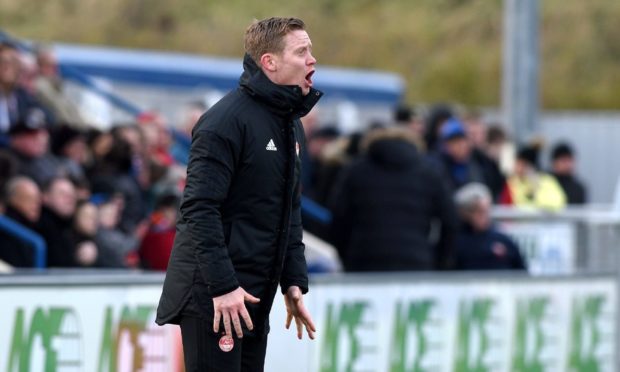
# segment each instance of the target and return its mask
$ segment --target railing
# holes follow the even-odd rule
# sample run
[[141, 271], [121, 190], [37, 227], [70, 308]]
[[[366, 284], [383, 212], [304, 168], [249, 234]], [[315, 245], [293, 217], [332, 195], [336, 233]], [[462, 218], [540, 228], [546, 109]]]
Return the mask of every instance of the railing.
[[46, 266], [47, 247], [45, 242], [41, 236], [27, 228], [7, 217], [0, 215], [0, 229], [31, 245], [34, 252], [34, 259], [33, 266], [38, 269], [44, 269]]

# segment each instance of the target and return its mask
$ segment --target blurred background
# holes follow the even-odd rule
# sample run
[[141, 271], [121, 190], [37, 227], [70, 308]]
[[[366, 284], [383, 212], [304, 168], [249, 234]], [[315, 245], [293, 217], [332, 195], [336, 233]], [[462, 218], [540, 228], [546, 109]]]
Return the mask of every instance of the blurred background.
[[[319, 326], [318, 341], [290, 345], [291, 335], [273, 325], [267, 360], [267, 371], [617, 371], [619, 356], [618, 294], [620, 210], [619, 159], [620, 119], [620, 2], [609, 0], [454, 0], [412, 1], [336, 0], [251, 2], [247, 1], [149, 0], [0, 0], [0, 273], [0, 320], [0, 371], [169, 371], [182, 369], [178, 327], [155, 327], [153, 318], [175, 233], [175, 221], [184, 186], [192, 129], [199, 116], [239, 83], [245, 29], [253, 20], [274, 16], [296, 16], [305, 20], [318, 64], [314, 84], [326, 95], [303, 121], [307, 142], [303, 150], [302, 201], [307, 259], [313, 283], [307, 302]], [[271, 323], [283, 322], [283, 305], [277, 301]], [[296, 358], [279, 357], [284, 347]]]

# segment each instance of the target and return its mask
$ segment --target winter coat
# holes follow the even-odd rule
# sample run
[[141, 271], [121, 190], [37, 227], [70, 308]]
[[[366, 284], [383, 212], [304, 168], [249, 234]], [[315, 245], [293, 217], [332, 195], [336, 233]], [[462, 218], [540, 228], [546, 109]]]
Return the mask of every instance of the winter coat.
[[257, 334], [269, 332], [268, 317], [279, 282], [283, 292], [292, 286], [299, 286], [304, 294], [308, 291], [307, 271], [302, 240], [300, 178], [300, 153], [304, 140], [304, 132], [299, 118], [307, 114], [323, 94], [312, 88], [307, 96], [303, 96], [300, 87], [275, 85], [246, 54], [239, 88], [229, 93], [202, 116], [193, 130], [186, 186], [181, 204], [174, 245], [168, 267], [156, 320], [157, 324], [178, 323], [178, 316], [191, 297], [197, 302], [206, 319], [213, 320], [213, 298], [230, 292], [241, 286], [247, 292], [261, 299], [260, 304], [246, 304]]
[[[392, 138], [387, 134], [387, 138], [379, 137], [370, 143], [367, 153], [346, 169], [332, 196], [330, 204], [333, 215], [332, 241], [339, 251], [346, 271], [385, 271], [427, 270], [450, 267], [452, 260], [451, 242], [456, 228], [456, 217], [450, 194], [444, 183], [423, 157], [418, 154], [415, 146], [403, 138]], [[430, 241], [431, 224], [435, 218], [441, 222], [440, 238], [436, 245]]]
[[456, 250], [456, 263], [457, 269], [466, 270], [525, 270], [526, 266], [519, 250], [516, 244], [511, 238], [492, 227], [485, 231], [475, 231], [468, 225], [464, 225], [456, 240], [455, 246]]

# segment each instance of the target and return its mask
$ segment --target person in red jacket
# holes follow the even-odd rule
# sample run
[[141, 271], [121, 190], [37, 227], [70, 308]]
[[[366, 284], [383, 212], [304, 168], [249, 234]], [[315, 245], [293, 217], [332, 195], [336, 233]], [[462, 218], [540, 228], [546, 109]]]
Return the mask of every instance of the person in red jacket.
[[141, 243], [139, 250], [140, 259], [144, 267], [148, 269], [163, 271], [167, 269], [168, 263], [172, 249], [176, 230], [175, 223], [180, 200], [178, 196], [174, 194], [164, 194], [158, 198], [155, 205], [155, 209], [150, 217], [149, 228], [144, 238]]

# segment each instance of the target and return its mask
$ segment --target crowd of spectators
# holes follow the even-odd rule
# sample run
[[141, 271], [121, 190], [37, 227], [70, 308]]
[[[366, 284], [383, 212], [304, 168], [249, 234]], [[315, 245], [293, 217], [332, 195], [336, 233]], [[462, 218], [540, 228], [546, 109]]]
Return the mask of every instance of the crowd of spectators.
[[[3, 42], [0, 46], [0, 191], [0, 218], [15, 222], [43, 240], [47, 246], [44, 268], [84, 267], [165, 269], [174, 237], [176, 215], [184, 180], [184, 166], [187, 162], [191, 126], [182, 123], [180, 131], [172, 131], [160, 115], [153, 113], [141, 114], [134, 122], [114, 126], [110, 131], [100, 131], [88, 125], [78, 108], [65, 94], [53, 53], [45, 48], [39, 48], [30, 63], [24, 63], [24, 53], [11, 43]], [[15, 267], [33, 267], [35, 260], [31, 243], [7, 229], [0, 229], [0, 261]], [[198, 103], [188, 106], [188, 120], [195, 122], [197, 110], [205, 110]]]
[[304, 221], [306, 229], [330, 242], [337, 248], [346, 271], [361, 271], [526, 269], [526, 265], [515, 243], [498, 229], [491, 219], [490, 210], [493, 204], [558, 211], [568, 204], [584, 204], [588, 200], [585, 188], [575, 175], [575, 154], [568, 143], [555, 144], [551, 152], [549, 172], [541, 164], [542, 142], [537, 140], [518, 146], [510, 157], [510, 149], [515, 148], [501, 124], [484, 122], [480, 114], [473, 112], [462, 112], [445, 104], [432, 107], [423, 115], [417, 115], [412, 108], [405, 106], [397, 107], [391, 123], [374, 123], [364, 132], [342, 135], [336, 126], [316, 124], [313, 116], [304, 120], [308, 142], [308, 149], [305, 160], [303, 192], [306, 197], [328, 209], [332, 219], [330, 223], [316, 223], [310, 213]]
[[[485, 123], [477, 113], [462, 114], [447, 105], [437, 105], [421, 116], [405, 105], [395, 109], [393, 122], [372, 124], [366, 131], [343, 135], [336, 124], [320, 123], [315, 111], [303, 119], [308, 144], [300, 156], [303, 162], [302, 189], [305, 197], [332, 212], [330, 221], [315, 221], [311, 215], [304, 219], [304, 228], [336, 246], [346, 271], [384, 271], [474, 269], [526, 269], [516, 245], [493, 224], [489, 214], [492, 203], [554, 210], [587, 201], [586, 191], [574, 174], [574, 153], [569, 144], [558, 144], [552, 151], [549, 173], [540, 164], [541, 143], [532, 143], [519, 147], [510, 173], [501, 162], [509, 139], [501, 125]], [[47, 247], [44, 268], [84, 267], [166, 269], [174, 238], [176, 217], [184, 182], [193, 125], [207, 108], [201, 103], [188, 104], [184, 121], [173, 126], [157, 113], [142, 113], [131, 123], [116, 125], [107, 131], [95, 130], [76, 106], [66, 95], [53, 52], [41, 46], [30, 60], [12, 43], [0, 42], [0, 220], [16, 223], [44, 241]], [[9, 230], [0, 227], [0, 261], [15, 267], [33, 267], [36, 260], [32, 244]]]

